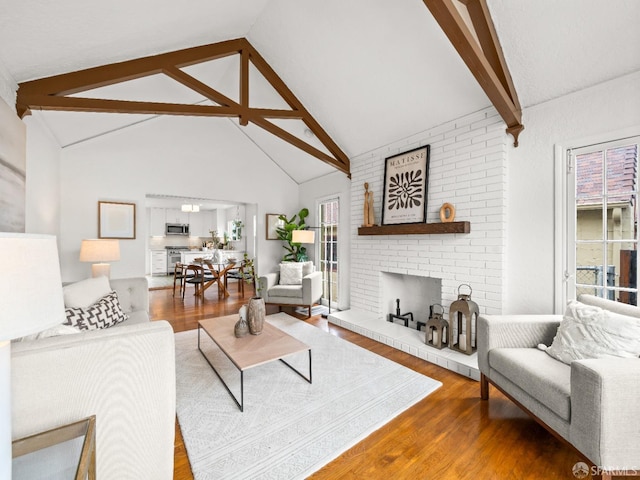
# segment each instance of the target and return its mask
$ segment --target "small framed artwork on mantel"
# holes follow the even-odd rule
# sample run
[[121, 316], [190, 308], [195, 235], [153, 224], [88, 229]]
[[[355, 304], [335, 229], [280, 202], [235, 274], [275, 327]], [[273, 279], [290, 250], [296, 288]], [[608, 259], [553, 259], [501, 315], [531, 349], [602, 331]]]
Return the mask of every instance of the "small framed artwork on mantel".
[[427, 193], [430, 152], [430, 144], [385, 159], [384, 185], [382, 211], [382, 225], [391, 225], [417, 223], [422, 223], [426, 222]]
[[284, 225], [284, 222], [281, 220], [279, 218], [281, 214], [266, 214], [266, 240], [278, 240], [279, 238], [277, 232], [277, 228]]
[[136, 216], [135, 203], [129, 203], [98, 201], [98, 238], [103, 239], [135, 239]]

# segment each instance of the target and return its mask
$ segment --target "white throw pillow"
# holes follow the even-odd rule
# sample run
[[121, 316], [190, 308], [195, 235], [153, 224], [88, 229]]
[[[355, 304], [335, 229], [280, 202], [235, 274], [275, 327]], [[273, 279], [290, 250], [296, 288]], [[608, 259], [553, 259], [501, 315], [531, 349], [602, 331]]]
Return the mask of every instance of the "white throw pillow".
[[280, 285], [302, 285], [302, 270], [303, 266], [302, 263], [296, 262], [286, 262], [280, 264]]
[[108, 278], [105, 276], [101, 276], [84, 280], [63, 287], [64, 303], [66, 308], [87, 308], [112, 291]]
[[567, 364], [579, 359], [611, 357], [626, 357], [631, 358], [640, 356], [640, 319], [611, 312], [602, 308], [584, 304], [577, 301], [570, 301], [552, 344], [546, 351], [550, 356]]

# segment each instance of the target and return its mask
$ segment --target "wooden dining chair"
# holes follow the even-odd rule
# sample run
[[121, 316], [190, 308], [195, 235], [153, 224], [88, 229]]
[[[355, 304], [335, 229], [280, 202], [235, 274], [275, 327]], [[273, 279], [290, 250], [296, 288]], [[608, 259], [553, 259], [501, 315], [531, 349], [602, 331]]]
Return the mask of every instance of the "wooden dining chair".
[[187, 274], [187, 265], [177, 262], [174, 268], [173, 291], [173, 296], [175, 297], [176, 282], [178, 283], [179, 289], [179, 294], [183, 297], [184, 280], [188, 278], [193, 276], [193, 273]]
[[243, 260], [239, 267], [235, 267], [229, 270], [224, 277], [224, 284], [226, 289], [228, 290], [228, 279], [237, 280], [238, 284], [238, 292], [244, 297], [245, 271], [244, 273], [245, 261]]
[[202, 294], [201, 290], [202, 290], [205, 281], [204, 276], [204, 267], [197, 265], [188, 265], [186, 268], [186, 277], [184, 280], [184, 284], [182, 292], [182, 297], [183, 301], [186, 289], [186, 285], [190, 284], [194, 285], [194, 295], [198, 296]]

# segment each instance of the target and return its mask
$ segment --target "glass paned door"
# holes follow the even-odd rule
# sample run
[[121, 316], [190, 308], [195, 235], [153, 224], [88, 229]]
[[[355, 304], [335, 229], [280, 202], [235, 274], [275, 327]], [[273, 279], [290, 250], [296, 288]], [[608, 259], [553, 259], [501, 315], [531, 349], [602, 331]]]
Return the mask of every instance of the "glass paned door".
[[338, 302], [339, 298], [338, 243], [339, 219], [339, 200], [335, 198], [320, 202], [318, 215], [320, 226], [320, 236], [319, 249], [320, 267], [323, 274], [323, 292], [322, 303], [334, 307]]
[[575, 292], [569, 292], [569, 299], [585, 293], [637, 306], [638, 287], [637, 278], [638, 216], [637, 200], [638, 192], [638, 137], [595, 145], [572, 150], [569, 155], [569, 171], [573, 185], [571, 191], [575, 193], [574, 202], [567, 202], [571, 212], [568, 238], [574, 240], [569, 257], [569, 267], [567, 272], [573, 274]]

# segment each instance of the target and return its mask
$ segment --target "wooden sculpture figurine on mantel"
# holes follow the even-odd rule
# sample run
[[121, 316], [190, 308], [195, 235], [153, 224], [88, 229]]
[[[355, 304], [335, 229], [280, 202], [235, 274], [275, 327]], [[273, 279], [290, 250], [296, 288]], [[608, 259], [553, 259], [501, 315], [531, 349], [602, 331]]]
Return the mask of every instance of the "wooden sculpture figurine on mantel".
[[364, 222], [362, 226], [367, 227], [376, 226], [375, 222], [373, 202], [373, 192], [369, 191], [369, 185], [366, 181], [364, 184], [365, 189], [364, 198]]

